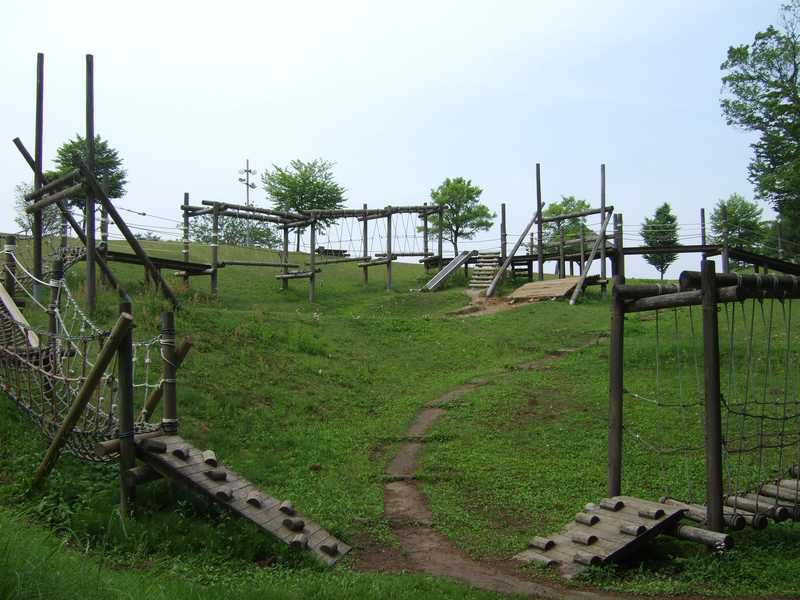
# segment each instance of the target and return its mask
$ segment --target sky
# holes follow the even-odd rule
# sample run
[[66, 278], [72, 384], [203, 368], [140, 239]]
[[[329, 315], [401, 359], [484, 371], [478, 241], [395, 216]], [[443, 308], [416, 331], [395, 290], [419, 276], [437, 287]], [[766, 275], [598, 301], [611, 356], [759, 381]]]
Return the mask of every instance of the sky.
[[[84, 54], [94, 54], [96, 131], [118, 149], [128, 171], [127, 193], [118, 206], [148, 213], [130, 220], [145, 226], [170, 227], [186, 191], [194, 204], [204, 199], [244, 203], [244, 187], [237, 180], [247, 158], [256, 170], [319, 157], [335, 162], [335, 176], [347, 189], [347, 207], [423, 204], [445, 177], [466, 177], [483, 189], [482, 201], [499, 214], [501, 202], [507, 205], [509, 234], [520, 234], [535, 210], [535, 163], [541, 163], [544, 202], [569, 194], [599, 205], [600, 163], [607, 164], [607, 201], [621, 214], [631, 236], [660, 203], [670, 202], [687, 236], [696, 233], [700, 206], [710, 211], [717, 200], [735, 192], [752, 199], [753, 191], [746, 177], [753, 135], [726, 125], [719, 107], [722, 62], [729, 46], [751, 42], [755, 33], [778, 21], [779, 1], [761, 0], [496, 1], [314, 2], [300, 1], [236, 2], [175, 1], [101, 2], [36, 1], [3, 4], [0, 43], [0, 141], [0, 187], [8, 201], [0, 203], [0, 231], [14, 231], [13, 187], [32, 176], [10, 140], [18, 136], [33, 149], [36, 52], [45, 53], [44, 157], [48, 166], [60, 144], [84, 130]], [[699, 256], [685, 255], [667, 272], [668, 277], [698, 266]], [[475, 248], [498, 246], [498, 227], [476, 235]], [[654, 276], [655, 271], [638, 258], [628, 262], [628, 275]], [[252, 192], [257, 205], [268, 206], [262, 190]]]

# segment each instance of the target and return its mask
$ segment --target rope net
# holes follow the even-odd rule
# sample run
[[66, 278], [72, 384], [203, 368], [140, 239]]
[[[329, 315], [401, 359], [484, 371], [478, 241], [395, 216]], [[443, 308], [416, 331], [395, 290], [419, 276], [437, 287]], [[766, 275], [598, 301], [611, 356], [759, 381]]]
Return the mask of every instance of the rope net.
[[[64, 280], [40, 280], [35, 278], [9, 247], [3, 250], [4, 275], [13, 279], [15, 289], [25, 302], [25, 315], [17, 306], [5, 286], [0, 286], [0, 385], [22, 411], [50, 440], [54, 437], [94, 364], [95, 359], [111, 332], [100, 327], [87, 317]], [[116, 418], [119, 395], [116, 358], [102, 376], [76, 426], [68, 437], [64, 449], [81, 459], [100, 462], [114, 460], [116, 455], [99, 456], [94, 449], [98, 442], [120, 438], [121, 432]], [[143, 402], [158, 385], [158, 373], [151, 369], [151, 356], [161, 339], [155, 338], [134, 343], [134, 390]], [[157, 429], [156, 425], [140, 421], [132, 433], [140, 433]], [[33, 283], [44, 289], [44, 294], [34, 294]], [[38, 298], [48, 298], [46, 306]]]
[[[786, 477], [800, 461], [800, 372], [798, 334], [792, 315], [794, 300], [765, 298], [720, 304], [718, 316], [719, 334], [724, 494], [731, 497], [749, 494], [756, 503], [765, 503], [764, 496], [756, 496], [762, 484], [778, 482]], [[700, 307], [684, 307], [631, 315], [626, 320], [626, 331], [649, 334], [626, 338], [625, 365], [625, 470], [654, 495], [665, 495], [694, 503], [705, 503], [704, 369], [702, 311]], [[789, 502], [800, 506], [800, 497], [794, 497]]]

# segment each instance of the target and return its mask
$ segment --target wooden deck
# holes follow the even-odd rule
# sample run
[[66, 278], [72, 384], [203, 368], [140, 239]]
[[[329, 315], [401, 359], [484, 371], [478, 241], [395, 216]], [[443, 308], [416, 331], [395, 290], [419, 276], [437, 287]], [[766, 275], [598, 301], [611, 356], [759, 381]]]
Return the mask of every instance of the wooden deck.
[[193, 447], [179, 436], [164, 436], [137, 441], [137, 454], [139, 458], [162, 476], [176, 481], [205, 496], [239, 516], [249, 520], [265, 531], [298, 550], [307, 550], [325, 564], [332, 566], [351, 549], [348, 545], [337, 539], [319, 525], [295, 511], [290, 501], [281, 501], [264, 494], [251, 483], [214, 460], [204, 460], [202, 451]]
[[579, 277], [568, 277], [563, 279], [555, 279], [531, 282], [523, 285], [510, 294], [508, 298], [514, 300], [533, 300], [559, 298], [568, 296], [576, 286], [580, 279]]
[[516, 555], [515, 559], [524, 562], [535, 562], [557, 568], [565, 578], [572, 578], [589, 566], [618, 561], [626, 556], [639, 550], [642, 545], [659, 534], [668, 532], [675, 527], [685, 512], [682, 508], [625, 496], [620, 496], [603, 500], [599, 503], [586, 505], [585, 511], [577, 514], [575, 520], [564, 527], [560, 533], [549, 537], [538, 537], [531, 540], [528, 549]]

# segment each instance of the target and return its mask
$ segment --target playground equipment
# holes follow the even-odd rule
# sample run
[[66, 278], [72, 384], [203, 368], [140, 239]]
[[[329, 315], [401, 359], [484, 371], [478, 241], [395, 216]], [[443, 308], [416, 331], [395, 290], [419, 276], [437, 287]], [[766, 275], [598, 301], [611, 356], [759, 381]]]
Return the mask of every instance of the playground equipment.
[[[309, 551], [330, 566], [351, 549], [317, 524], [296, 512], [290, 501], [280, 501], [256, 489], [250, 482], [218, 463], [213, 451], [199, 451], [178, 436], [177, 372], [192, 345], [189, 339], [176, 346], [173, 312], [162, 313], [162, 334], [144, 341], [133, 341], [131, 333], [133, 322], [129, 303], [122, 303], [120, 316], [111, 331], [102, 329], [83, 312], [63, 278], [63, 268], [59, 260], [52, 266], [50, 281], [37, 280], [15, 256], [12, 245], [5, 244], [4, 285], [0, 285], [0, 385], [22, 411], [52, 442], [34, 476], [32, 487], [39, 487], [53, 468], [62, 450], [88, 461], [119, 461], [123, 514], [127, 514], [137, 486], [162, 478], [173, 479], [246, 519], [293, 547]], [[33, 327], [19, 308], [16, 294], [21, 293], [36, 322], [47, 322], [46, 327]], [[49, 291], [49, 304], [41, 304], [27, 282], [33, 282]], [[163, 404], [160, 423], [149, 422], [159, 403]], [[156, 348], [163, 364], [159, 379], [154, 363]], [[137, 397], [140, 402], [139, 419], [135, 420]]]
[[421, 288], [421, 291], [434, 291], [443, 284], [446, 279], [447, 279], [461, 267], [467, 263], [469, 259], [476, 255], [477, 251], [464, 251], [446, 264], [442, 269]]
[[[369, 209], [366, 204], [360, 209], [317, 210], [297, 212], [281, 211], [250, 206], [204, 200], [201, 206], [189, 205], [189, 195], [185, 193], [183, 205], [183, 248], [184, 264], [188, 265], [190, 246], [190, 219], [206, 216], [211, 217], [211, 264], [206, 268], [190, 272], [187, 268], [175, 272], [186, 281], [193, 275], [209, 275], [211, 280], [211, 293], [218, 294], [218, 270], [230, 266], [265, 267], [281, 269], [274, 277], [279, 280], [283, 290], [288, 289], [290, 280], [307, 279], [309, 283], [309, 302], [315, 302], [318, 278], [324, 265], [353, 262], [362, 269], [364, 286], [368, 283], [370, 267], [385, 266], [387, 291], [392, 289], [392, 264], [400, 258], [419, 257], [426, 268], [442, 262], [442, 237], [439, 233], [437, 253], [430, 251], [428, 225], [431, 215], [442, 218], [443, 208], [439, 206], [391, 206], [380, 209]], [[221, 219], [242, 219], [275, 225], [282, 233], [282, 247], [278, 261], [237, 261], [221, 259], [219, 255]], [[290, 235], [295, 234], [297, 253], [304, 252], [308, 257], [303, 265], [290, 262]]]
[[[623, 272], [616, 273], [611, 316], [608, 463], [608, 498], [580, 515], [557, 536], [532, 540], [530, 549], [518, 555], [519, 560], [556, 564], [570, 577], [589, 565], [618, 560], [659, 532], [720, 549], [729, 547], [732, 539], [723, 530], [750, 526], [761, 530], [771, 521], [800, 520], [800, 377], [800, 354], [792, 321], [793, 301], [800, 299], [800, 277], [792, 275], [716, 273], [714, 263], [705, 258], [700, 272], [682, 272], [679, 285], [626, 285]], [[625, 363], [625, 322], [644, 312], [656, 340], [653, 360], [643, 360], [639, 348], [636, 362]], [[658, 503], [623, 496], [623, 455], [629, 458], [634, 486], [662, 493]], [[633, 513], [617, 512], [631, 505], [645, 521], [635, 521]], [[635, 389], [624, 381], [637, 381]]]

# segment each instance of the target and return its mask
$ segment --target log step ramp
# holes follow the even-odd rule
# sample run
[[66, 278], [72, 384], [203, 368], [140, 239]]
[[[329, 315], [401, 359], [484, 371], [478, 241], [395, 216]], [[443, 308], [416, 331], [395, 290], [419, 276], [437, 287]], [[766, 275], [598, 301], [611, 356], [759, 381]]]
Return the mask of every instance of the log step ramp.
[[297, 512], [290, 501], [273, 498], [262, 492], [254, 485], [228, 468], [218, 463], [213, 451], [202, 451], [192, 446], [178, 435], [163, 435], [136, 441], [137, 456], [163, 477], [173, 480], [212, 500], [235, 514], [252, 522], [263, 530], [296, 549], [310, 552], [319, 560], [329, 566], [334, 566], [339, 559], [350, 551], [351, 547], [332, 535], [318, 524]]
[[522, 562], [543, 564], [555, 568], [566, 578], [571, 579], [588, 567], [618, 561], [635, 552], [644, 544], [659, 534], [674, 532], [679, 526], [678, 522], [686, 510], [679, 506], [672, 506], [627, 496], [602, 499], [598, 504], [587, 504], [583, 512], [577, 513], [574, 521], [568, 524], [557, 534], [547, 537], [536, 537], [531, 540], [528, 548], [516, 555], [514, 559]]

